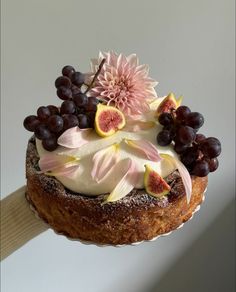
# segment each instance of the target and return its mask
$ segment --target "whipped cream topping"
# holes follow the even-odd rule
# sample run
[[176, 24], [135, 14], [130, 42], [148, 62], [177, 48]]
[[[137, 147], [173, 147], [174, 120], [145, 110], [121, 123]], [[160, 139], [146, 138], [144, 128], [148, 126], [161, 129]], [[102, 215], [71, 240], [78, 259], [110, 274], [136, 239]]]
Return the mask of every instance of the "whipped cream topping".
[[[158, 162], [154, 162], [144, 158], [142, 155], [127, 145], [122, 139], [134, 139], [132, 140], [144, 139], [150, 141], [157, 148], [158, 152], [168, 154], [177, 158], [178, 157], [171, 145], [163, 147], [157, 145], [156, 137], [162, 126], [157, 123], [154, 127], [148, 130], [144, 130], [139, 132], [133, 132], [119, 131], [107, 138], [102, 138], [97, 135], [95, 131], [91, 134], [89, 143], [76, 149], [70, 149], [60, 146], [52, 153], [63, 153], [73, 155], [79, 157], [80, 159], [79, 167], [73, 177], [57, 176], [56, 177], [65, 187], [75, 192], [92, 196], [111, 192], [121, 179], [122, 170], [119, 162], [114, 168], [102, 181], [98, 183], [92, 178], [91, 173], [93, 165], [92, 157], [98, 151], [115, 143], [120, 143], [120, 160], [128, 158], [132, 159], [135, 163], [139, 174], [139, 179], [135, 187], [136, 188], [140, 189], [144, 188], [144, 181], [145, 164], [149, 165], [163, 177], [165, 177], [175, 170], [175, 166], [166, 160], [162, 160]], [[40, 140], [36, 139], [36, 145], [39, 156], [50, 153], [43, 148]], [[154, 115], [155, 111], [153, 108], [148, 115], [148, 120], [155, 120]], [[162, 99], [160, 97], [153, 107], [156, 108], [159, 103]]]

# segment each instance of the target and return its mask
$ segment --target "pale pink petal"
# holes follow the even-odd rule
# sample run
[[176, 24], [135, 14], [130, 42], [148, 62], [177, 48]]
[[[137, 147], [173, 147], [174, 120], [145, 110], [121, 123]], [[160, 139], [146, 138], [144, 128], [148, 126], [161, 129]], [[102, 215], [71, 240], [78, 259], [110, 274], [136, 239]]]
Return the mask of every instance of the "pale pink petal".
[[135, 67], [138, 66], [138, 59], [136, 54], [132, 54], [128, 56], [127, 59], [130, 64], [130, 65]]
[[58, 168], [53, 171], [48, 172], [44, 173], [49, 176], [61, 176], [71, 178], [75, 177], [75, 175], [79, 167], [79, 165], [72, 165], [74, 166], [66, 167], [62, 167]]
[[82, 146], [83, 145], [88, 143], [89, 141], [89, 137], [92, 132], [92, 129], [90, 128], [84, 129], [80, 129], [80, 128], [76, 126], [67, 130], [58, 138], [58, 142], [57, 143], [62, 146], [69, 148], [77, 148]]
[[187, 169], [183, 163], [178, 159], [177, 159], [170, 155], [166, 154], [160, 154], [161, 157], [168, 160], [169, 161], [174, 164], [176, 168], [177, 168], [182, 179], [182, 180], [185, 190], [187, 202], [188, 203], [190, 202], [192, 191], [192, 182], [191, 177]]
[[72, 177], [77, 170], [79, 166], [79, 158], [75, 156], [63, 154], [59, 154], [49, 153], [51, 154], [46, 154], [41, 157], [39, 161], [39, 166], [41, 170], [37, 173], [45, 173], [46, 175], [55, 176], [63, 176]]
[[58, 154], [50, 153], [51, 154], [46, 154], [41, 157], [39, 161], [39, 166], [42, 172], [52, 171], [63, 166], [64, 167], [70, 167], [76, 165], [78, 165], [80, 159], [78, 157], [71, 155], [62, 154]]
[[119, 163], [123, 163], [122, 168], [124, 171], [121, 176], [121, 178], [119, 182], [107, 198], [104, 203], [113, 202], [119, 200], [127, 195], [133, 189], [137, 182], [139, 177], [139, 173], [137, 172], [135, 163], [129, 158], [128, 158], [124, 160]]
[[153, 121], [149, 121], [133, 120], [128, 120], [125, 127], [124, 126], [123, 131], [134, 132], [142, 131], [143, 130], [147, 130], [154, 127], [155, 126], [155, 122]]
[[156, 161], [157, 162], [161, 160], [161, 158], [156, 147], [149, 141], [147, 140], [137, 140], [125, 139], [124, 141], [130, 146], [134, 148], [148, 159], [152, 161]]
[[112, 170], [112, 169], [116, 164], [118, 160], [119, 156], [119, 146], [118, 144], [114, 144], [110, 146], [97, 152], [96, 153], [93, 157], [93, 167], [91, 173], [92, 178], [98, 182], [102, 181]]

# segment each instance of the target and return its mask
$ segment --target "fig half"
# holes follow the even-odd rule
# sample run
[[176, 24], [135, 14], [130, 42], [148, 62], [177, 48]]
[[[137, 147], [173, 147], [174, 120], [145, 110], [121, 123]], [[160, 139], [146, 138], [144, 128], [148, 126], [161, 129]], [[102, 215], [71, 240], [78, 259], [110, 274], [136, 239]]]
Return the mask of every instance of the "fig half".
[[116, 108], [115, 107], [99, 104], [98, 103], [95, 119], [95, 129], [98, 135], [102, 137], [107, 137], [112, 135], [117, 131], [121, 129], [125, 126], [125, 118], [122, 112]]
[[159, 198], [169, 193], [171, 188], [161, 176], [148, 165], [145, 165], [144, 184], [146, 191], [148, 194], [153, 196]]
[[159, 115], [165, 112], [171, 112], [171, 110], [176, 109], [181, 104], [182, 98], [181, 96], [178, 100], [176, 99], [174, 94], [172, 93], [169, 94], [169, 95], [165, 97], [158, 107], [156, 113], [156, 117], [159, 117]]

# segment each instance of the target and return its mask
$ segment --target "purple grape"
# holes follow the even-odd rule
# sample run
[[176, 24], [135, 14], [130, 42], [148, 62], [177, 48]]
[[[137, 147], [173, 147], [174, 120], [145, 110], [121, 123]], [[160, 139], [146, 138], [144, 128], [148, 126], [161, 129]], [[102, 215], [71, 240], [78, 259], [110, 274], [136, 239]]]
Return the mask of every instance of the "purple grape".
[[175, 142], [174, 149], [176, 153], [180, 154], [184, 152], [188, 147], [188, 145], [180, 143], [181, 142]]
[[210, 172], [214, 172], [218, 167], [219, 166], [219, 162], [217, 158], [213, 158], [208, 161], [209, 170]]
[[170, 131], [166, 130], [162, 130], [162, 131], [158, 133], [157, 138], [157, 143], [161, 146], [166, 146], [170, 144], [172, 140]]
[[81, 93], [81, 89], [77, 86], [72, 84], [71, 88], [72, 94], [72, 96], [74, 96], [79, 93]]
[[84, 73], [83, 75], [81, 72], [76, 72], [72, 74], [71, 79], [72, 83], [75, 85], [80, 86], [84, 83], [85, 79]]
[[72, 98], [72, 92], [70, 88], [64, 87], [62, 86], [58, 88], [57, 91], [57, 95], [60, 99], [64, 100], [68, 100]]
[[61, 115], [66, 114], [73, 114], [75, 112], [76, 108], [74, 102], [69, 100], [65, 100], [67, 101], [64, 101], [61, 105], [60, 111]]
[[197, 112], [192, 112], [188, 114], [185, 121], [186, 125], [187, 125], [195, 129], [199, 129], [204, 123], [204, 119], [203, 115]]
[[48, 107], [42, 106], [40, 107], [39, 107], [37, 111], [37, 115], [40, 121], [44, 121], [48, 119], [51, 114], [51, 113]]
[[71, 114], [67, 114], [63, 115], [64, 128], [63, 126], [64, 131], [68, 129], [73, 127], [78, 126], [78, 119], [75, 115]]
[[196, 133], [195, 132], [192, 127], [186, 126], [182, 126], [178, 129], [177, 136], [179, 141], [183, 144], [188, 144], [192, 143], [195, 138]]
[[62, 70], [62, 75], [67, 77], [70, 78], [72, 78], [70, 77], [74, 74], [72, 73], [75, 73], [75, 70], [72, 66], [68, 65], [66, 66], [64, 66]]
[[199, 153], [197, 148], [195, 147], [189, 147], [182, 153], [181, 158], [182, 163], [186, 166], [190, 166], [197, 161], [198, 157], [199, 157]]
[[89, 126], [90, 128], [94, 128], [94, 125], [96, 112], [91, 112], [93, 111], [87, 113], [87, 114], [89, 121]]
[[172, 125], [174, 121], [173, 122], [173, 118], [171, 114], [172, 113], [163, 112], [165, 113], [160, 114], [159, 118], [158, 119], [159, 123], [164, 126]]
[[191, 110], [186, 106], [181, 106], [177, 108], [175, 114], [176, 112], [176, 120], [180, 121], [184, 121], [191, 112]]
[[90, 111], [92, 112], [96, 112], [97, 108], [97, 104], [99, 103], [98, 99], [95, 97], [89, 97], [88, 100], [88, 102], [86, 106], [85, 107], [86, 110], [90, 112]]
[[88, 103], [88, 97], [83, 93], [79, 93], [75, 95], [74, 94], [73, 99], [77, 107], [81, 107], [85, 108]]
[[202, 142], [207, 138], [202, 134], [196, 134], [195, 141], [196, 142], [199, 144], [201, 144], [201, 142]]
[[68, 77], [64, 76], [61, 76], [57, 78], [55, 82], [55, 87], [57, 88], [61, 87], [65, 87], [70, 88], [71, 86], [71, 81]]
[[210, 137], [206, 139], [201, 143], [201, 150], [206, 157], [210, 158], [214, 158], [220, 155], [221, 151], [221, 145], [220, 141], [216, 138], [212, 137]]
[[209, 173], [209, 167], [207, 161], [203, 160], [198, 160], [200, 161], [197, 161], [193, 168], [192, 173], [193, 174], [200, 177], [204, 177], [208, 175]]
[[89, 120], [87, 116], [83, 114], [79, 114], [78, 116], [79, 124], [79, 128], [84, 129], [84, 128], [88, 128], [89, 126]]
[[27, 116], [24, 120], [23, 124], [26, 130], [27, 129], [29, 131], [34, 132], [36, 127], [40, 124], [40, 122], [37, 116], [33, 115], [29, 115], [31, 116]]
[[35, 136], [39, 139], [41, 140], [50, 138], [52, 134], [51, 133], [48, 128], [47, 128], [45, 124], [40, 124], [36, 127], [35, 132]]
[[170, 132], [170, 136], [173, 140], [176, 136], [176, 128], [174, 124], [170, 125], [164, 126], [162, 130], [166, 130]]
[[51, 132], [58, 133], [63, 129], [63, 118], [61, 116], [57, 115], [53, 115], [50, 117], [49, 118], [47, 122], [48, 127]]
[[50, 110], [50, 114], [53, 115], [59, 114], [59, 110], [58, 107], [57, 107], [53, 105], [49, 105], [46, 107]]
[[57, 148], [58, 144], [57, 143], [57, 139], [55, 135], [51, 135], [51, 137], [47, 139], [43, 139], [42, 142], [42, 144], [45, 150], [49, 151], [53, 151]]

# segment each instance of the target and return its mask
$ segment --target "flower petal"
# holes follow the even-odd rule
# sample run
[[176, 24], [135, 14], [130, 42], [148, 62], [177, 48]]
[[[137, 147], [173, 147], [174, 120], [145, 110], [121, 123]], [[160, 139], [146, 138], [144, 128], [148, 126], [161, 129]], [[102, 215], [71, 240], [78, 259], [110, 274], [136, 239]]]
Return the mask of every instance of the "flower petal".
[[130, 64], [130, 65], [135, 67], [139, 65], [138, 64], [139, 62], [136, 54], [132, 54], [128, 56], [127, 59]]
[[41, 170], [41, 172], [45, 173], [49, 171], [53, 171], [62, 168], [67, 168], [73, 166], [77, 166], [79, 162], [80, 159], [78, 157], [70, 155], [62, 154], [56, 154], [50, 153], [52, 154], [46, 154], [41, 157], [39, 161], [39, 166]]
[[146, 130], [154, 127], [155, 126], [155, 122], [153, 121], [149, 121], [133, 120], [128, 120], [124, 129], [123, 130], [123, 131], [134, 132], [140, 131], [142, 130]]
[[69, 178], [74, 177], [76, 172], [79, 167], [78, 163], [77, 165], [75, 165], [68, 167], [63, 166], [63, 167], [58, 168], [53, 171], [47, 172], [45, 172], [46, 175], [51, 176], [58, 176], [71, 177]]
[[88, 143], [89, 142], [88, 138], [92, 131], [92, 129], [90, 128], [84, 129], [80, 129], [80, 128], [76, 126], [65, 131], [58, 139], [58, 144], [65, 147], [70, 148], [77, 148], [82, 146], [83, 145]]
[[147, 140], [138, 140], [124, 139], [125, 142], [130, 146], [134, 148], [148, 159], [152, 161], [156, 161], [157, 162], [161, 160], [161, 158], [156, 147], [149, 141]]
[[124, 172], [122, 178], [110, 194], [106, 199], [104, 203], [113, 202], [118, 200], [126, 196], [134, 187], [139, 177], [138, 173], [136, 170], [136, 166], [134, 162], [129, 158], [126, 159], [121, 161], [120, 163], [124, 164], [123, 165], [122, 169], [124, 169]]
[[170, 155], [166, 154], [160, 154], [161, 157], [168, 160], [169, 161], [175, 165], [178, 170], [180, 175], [182, 179], [183, 184], [185, 189], [187, 201], [187, 203], [189, 203], [191, 198], [192, 190], [192, 184], [191, 177], [187, 169], [181, 161], [177, 159]]
[[[106, 101], [109, 105], [112, 101], [112, 105], [123, 110], [124, 113], [133, 116], [139, 113], [143, 113], [149, 110], [148, 103], [156, 97], [154, 86], [158, 83], [149, 77], [149, 69], [148, 65], [139, 65], [138, 57], [134, 54], [127, 56], [110, 51], [109, 52], [99, 53], [98, 61], [92, 60], [92, 70], [95, 75], [97, 69], [96, 65], [100, 63], [102, 58], [106, 58], [106, 62], [103, 67], [90, 93], [92, 95], [99, 98], [101, 96], [106, 97]], [[139, 99], [139, 102], [136, 102], [132, 105], [130, 101], [135, 101]], [[108, 92], [109, 88], [109, 94], [105, 96], [102, 92]]]
[[119, 148], [119, 144], [114, 144], [110, 146], [97, 152], [96, 153], [93, 157], [93, 167], [91, 173], [92, 178], [98, 182], [102, 180], [111, 172], [113, 168], [116, 164], [119, 156], [118, 154]]

